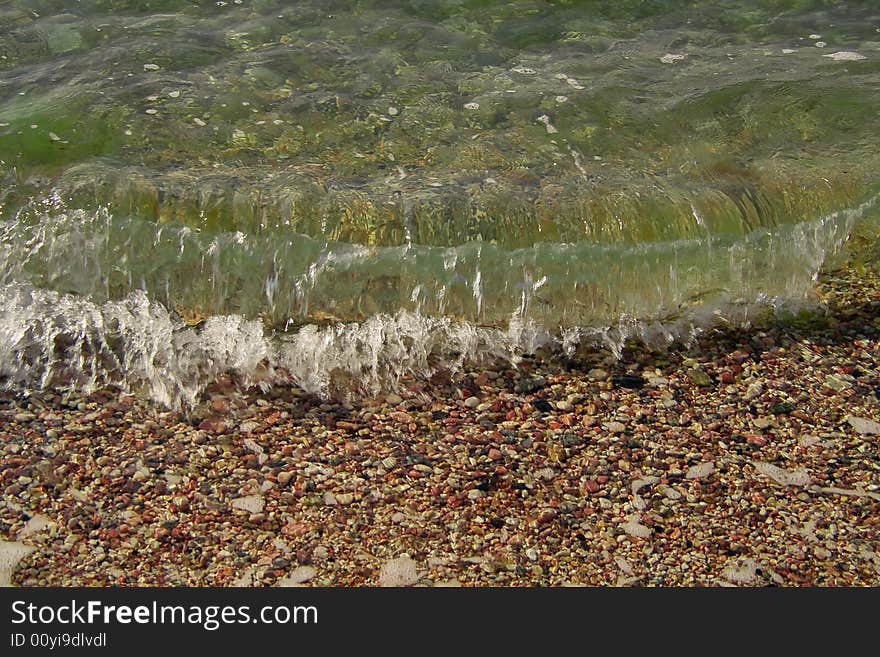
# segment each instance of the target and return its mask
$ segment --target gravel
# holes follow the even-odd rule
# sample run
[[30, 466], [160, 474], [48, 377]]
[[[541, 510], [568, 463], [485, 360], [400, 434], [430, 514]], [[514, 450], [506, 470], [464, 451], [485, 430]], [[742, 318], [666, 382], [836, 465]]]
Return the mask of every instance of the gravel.
[[[512, 367], [489, 368], [400, 384], [399, 394], [342, 401], [316, 399], [295, 388], [237, 390], [229, 380], [216, 383], [193, 413], [172, 411], [111, 389], [81, 397], [0, 395], [0, 482], [5, 502], [0, 511], [0, 576], [24, 586], [430, 586], [630, 586], [880, 586], [880, 277], [870, 264], [865, 272], [828, 272], [820, 279], [819, 294], [827, 312], [786, 321], [757, 320], [749, 330], [715, 329], [700, 334], [691, 345], [656, 351], [629, 344], [619, 360], [591, 351], [565, 359], [539, 353]], [[826, 385], [829, 376], [848, 385]]]

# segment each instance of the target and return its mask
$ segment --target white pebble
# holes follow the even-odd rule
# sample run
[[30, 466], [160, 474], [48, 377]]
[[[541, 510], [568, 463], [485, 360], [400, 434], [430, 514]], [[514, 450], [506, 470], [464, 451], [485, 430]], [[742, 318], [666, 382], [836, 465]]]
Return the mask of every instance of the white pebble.
[[551, 134], [559, 132], [552, 124], [548, 115], [542, 115], [535, 119], [539, 122], [544, 124], [547, 132], [547, 133]]
[[252, 495], [233, 499], [231, 505], [233, 508], [249, 512], [250, 513], [258, 513], [262, 511], [264, 507], [264, 501], [262, 497], [257, 495]]
[[757, 565], [753, 559], [749, 558], [737, 558], [728, 562], [722, 573], [723, 577], [729, 581], [736, 584], [748, 584], [754, 582], [756, 577]]
[[870, 419], [853, 416], [849, 416], [845, 419], [856, 432], [862, 435], [876, 435], [880, 434], [880, 423], [877, 422]]
[[464, 104], [464, 109], [471, 110], [476, 110], [480, 107], [479, 103], [475, 102], [469, 102]]
[[255, 454], [263, 454], [264, 450], [263, 450], [262, 446], [252, 439], [246, 438], [243, 442], [244, 447], [249, 451]]
[[156, 115], [158, 112], [159, 111], [153, 108], [151, 108], [146, 110], [145, 109], [145, 113], [151, 115]]
[[778, 483], [785, 486], [805, 486], [809, 484], [811, 480], [807, 471], [802, 468], [790, 471], [778, 467], [768, 463], [752, 461], [752, 464], [759, 473], [772, 479]]
[[745, 399], [749, 401], [757, 397], [762, 394], [763, 390], [763, 384], [760, 382], [754, 382], [748, 386], [747, 390], [744, 396]]
[[661, 489], [664, 496], [668, 499], [674, 501], [680, 499], [682, 496], [680, 492], [670, 486], [664, 485]]
[[622, 529], [629, 535], [639, 538], [648, 538], [651, 534], [653, 530], [646, 526], [641, 524], [638, 520], [638, 514], [630, 517], [626, 523], [622, 525]]
[[713, 473], [715, 469], [714, 463], [710, 462], [705, 462], [693, 466], [689, 468], [685, 475], [685, 479], [701, 479]]
[[665, 64], [669, 64], [686, 59], [688, 55], [686, 54], [679, 54], [667, 53], [660, 58], [660, 61]]
[[205, 121], [197, 117], [196, 116], [193, 120], [194, 123], [199, 126], [202, 127], [206, 125]]
[[418, 582], [419, 577], [416, 562], [411, 559], [408, 555], [404, 555], [386, 562], [382, 567], [379, 574], [379, 585], [383, 587], [393, 587], [410, 586]]
[[157, 65], [152, 63], [147, 63], [149, 64], [144, 64], [143, 67], [144, 71], [156, 71], [160, 69], [161, 68]]
[[53, 520], [46, 516], [36, 514], [29, 519], [18, 533], [18, 538], [22, 539], [39, 532], [56, 524]]
[[634, 572], [632, 567], [626, 559], [621, 556], [615, 556], [614, 560], [616, 564], [620, 569], [623, 573], [629, 576], [634, 576]]
[[857, 61], [866, 59], [865, 56], [853, 51], [839, 51], [831, 54], [825, 55], [823, 57], [829, 58], [835, 61]]
[[631, 486], [631, 490], [634, 496], [638, 494], [642, 487], [653, 485], [659, 482], [660, 480], [658, 477], [650, 476], [648, 477], [641, 478], [632, 482]]
[[0, 586], [4, 587], [8, 587], [12, 586], [11, 576], [18, 563], [25, 557], [36, 549], [36, 548], [17, 542], [0, 541]]
[[295, 568], [288, 577], [279, 579], [276, 586], [281, 587], [292, 587], [297, 586], [313, 578], [317, 574], [317, 569], [312, 566], [305, 565]]

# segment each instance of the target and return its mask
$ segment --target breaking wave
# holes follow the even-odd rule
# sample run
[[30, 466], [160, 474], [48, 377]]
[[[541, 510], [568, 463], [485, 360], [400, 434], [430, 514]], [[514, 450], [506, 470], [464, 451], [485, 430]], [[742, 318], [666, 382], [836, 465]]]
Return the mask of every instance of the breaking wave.
[[[51, 209], [36, 223], [7, 224], [0, 240], [0, 376], [6, 388], [24, 392], [50, 388], [84, 393], [111, 384], [173, 407], [193, 406], [206, 386], [223, 374], [231, 374], [244, 385], [294, 384], [321, 396], [349, 392], [376, 394], [407, 376], [426, 377], [437, 371], [500, 362], [513, 363], [543, 347], [569, 354], [586, 345], [602, 346], [619, 355], [625, 341], [634, 338], [655, 345], [691, 340], [704, 328], [718, 322], [747, 322], [759, 310], [804, 302], [824, 261], [843, 246], [855, 222], [875, 206], [877, 196], [857, 207], [798, 224], [754, 232], [741, 239], [607, 246], [557, 245], [545, 269], [512, 269], [531, 277], [531, 289], [522, 286], [499, 312], [491, 312], [476, 292], [494, 287], [494, 278], [507, 279], [511, 269], [479, 265], [465, 287], [473, 304], [474, 317], [463, 319], [432, 313], [443, 308], [414, 305], [371, 314], [363, 320], [304, 323], [291, 316], [281, 326], [271, 311], [285, 285], [276, 277], [275, 295], [257, 295], [248, 286], [248, 270], [211, 269], [212, 248], [245, 249], [248, 241], [225, 235], [202, 247], [204, 267], [188, 275], [173, 271], [174, 262], [160, 252], [166, 271], [158, 286], [126, 290], [115, 299], [109, 280], [115, 275], [137, 282], [136, 249], [128, 263], [112, 259], [114, 220], [108, 213]], [[580, 261], [597, 276], [597, 254], [604, 252], [606, 263], [628, 261], [627, 275], [640, 284], [619, 290], [612, 312], [593, 316], [593, 322], [570, 322], [565, 303], [536, 303], [538, 289], [577, 290], [568, 276]], [[213, 271], [225, 286], [238, 279], [241, 294], [258, 296], [263, 313], [212, 313], [188, 323], [174, 308], [173, 279], [198, 287], [198, 275], [207, 276]], [[303, 267], [311, 273], [312, 293], [334, 289], [333, 269], [318, 270], [313, 263]], [[605, 290], [620, 284], [619, 268], [606, 267]], [[350, 260], [367, 271], [373, 262], [361, 253]], [[477, 322], [481, 307], [495, 320], [492, 324]], [[267, 279], [254, 281], [254, 289], [266, 290]], [[426, 249], [412, 257], [440, 257]], [[471, 244], [460, 248], [464, 253], [480, 247]], [[430, 266], [425, 278], [417, 284], [430, 284]], [[396, 298], [417, 298], [407, 290]], [[183, 238], [182, 228], [171, 243]], [[553, 267], [563, 274], [545, 273]]]

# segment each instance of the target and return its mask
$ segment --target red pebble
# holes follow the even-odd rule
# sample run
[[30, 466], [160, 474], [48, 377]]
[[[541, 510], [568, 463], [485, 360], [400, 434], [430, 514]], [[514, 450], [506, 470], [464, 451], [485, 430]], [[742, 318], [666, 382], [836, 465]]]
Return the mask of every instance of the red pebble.
[[288, 522], [281, 530], [282, 534], [289, 536], [298, 537], [302, 536], [309, 532], [311, 528], [307, 524], [299, 522]]
[[226, 429], [224, 424], [219, 418], [207, 418], [200, 423], [198, 429], [214, 433], [221, 433]]

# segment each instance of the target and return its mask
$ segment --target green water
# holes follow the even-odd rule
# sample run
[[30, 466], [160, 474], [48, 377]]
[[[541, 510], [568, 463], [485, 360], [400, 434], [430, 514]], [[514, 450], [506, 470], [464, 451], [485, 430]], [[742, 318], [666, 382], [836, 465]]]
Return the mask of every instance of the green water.
[[[701, 235], [692, 205], [712, 232], [743, 232], [762, 225], [794, 221], [851, 203], [874, 183], [878, 113], [877, 12], [870, 3], [784, 2], [243, 2], [5, 2], [2, 7], [0, 136], [4, 167], [15, 184], [4, 192], [6, 210], [51, 183], [78, 204], [109, 204], [117, 212], [214, 231], [284, 229], [322, 239], [357, 243], [454, 245], [478, 238], [515, 249], [541, 242], [662, 240]], [[827, 55], [852, 51], [864, 59], [837, 62]]]
[[[695, 308], [804, 298], [824, 260], [844, 244], [854, 222], [877, 214], [880, 113], [880, 8], [876, 3], [781, 0], [396, 1], [0, 0], [0, 285], [62, 294], [99, 308], [138, 292], [193, 324], [211, 317], [240, 316], [273, 331], [314, 323], [335, 325], [403, 312], [494, 327], [527, 321], [548, 330], [609, 326], [632, 320], [676, 320]], [[10, 344], [23, 345], [34, 326], [11, 318]]]

